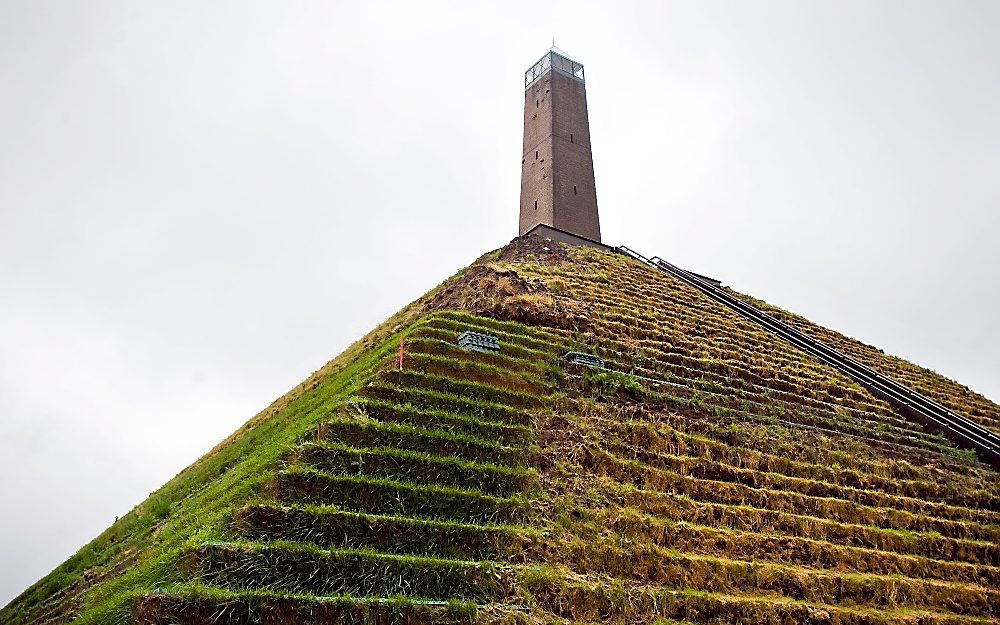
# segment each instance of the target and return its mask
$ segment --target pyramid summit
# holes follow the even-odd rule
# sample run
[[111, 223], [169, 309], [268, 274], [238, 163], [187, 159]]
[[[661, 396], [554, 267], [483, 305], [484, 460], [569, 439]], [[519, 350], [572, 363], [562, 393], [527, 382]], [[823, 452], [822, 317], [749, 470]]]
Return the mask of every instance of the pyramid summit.
[[989, 453], [1000, 426], [1000, 406], [945, 377], [628, 248], [610, 248], [586, 233], [542, 220], [503, 248], [490, 252], [393, 316], [263, 411], [0, 611], [0, 624], [110, 623], [167, 624], [472, 623], [759, 623], [963, 625], [996, 623], [1000, 609], [1000, 480]]
[[[871, 623], [986, 623], [995, 620], [1000, 579], [1000, 488], [996, 472], [940, 435], [930, 433], [855, 382], [674, 277], [620, 253], [526, 236], [484, 257], [390, 319], [256, 417], [1, 611], [0, 623], [230, 623], [620, 621]], [[770, 314], [901, 380], [994, 431], [1000, 426], [1000, 407], [950, 380], [759, 302]], [[465, 350], [458, 340], [467, 331], [496, 338], [499, 352]], [[592, 355], [591, 367], [565, 358], [567, 353]]]

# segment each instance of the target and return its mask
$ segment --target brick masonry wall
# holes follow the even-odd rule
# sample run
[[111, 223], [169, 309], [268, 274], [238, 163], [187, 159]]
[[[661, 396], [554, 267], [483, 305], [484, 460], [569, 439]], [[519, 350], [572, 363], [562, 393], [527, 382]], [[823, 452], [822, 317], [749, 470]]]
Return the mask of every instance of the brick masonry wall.
[[539, 223], [552, 224], [553, 218], [553, 190], [551, 174], [552, 156], [552, 140], [551, 73], [547, 73], [525, 90], [523, 150], [520, 207], [519, 234], [523, 234]]
[[530, 86], [525, 93], [524, 132], [519, 232], [523, 234], [539, 223], [550, 225], [600, 242], [600, 232], [585, 90], [584, 83], [551, 70]]

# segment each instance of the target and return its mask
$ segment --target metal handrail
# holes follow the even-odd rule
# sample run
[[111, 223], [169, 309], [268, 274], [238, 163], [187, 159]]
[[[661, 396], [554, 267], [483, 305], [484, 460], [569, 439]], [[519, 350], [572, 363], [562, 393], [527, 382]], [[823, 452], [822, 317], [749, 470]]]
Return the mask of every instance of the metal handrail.
[[899, 410], [907, 417], [920, 423], [929, 429], [940, 432], [955, 444], [973, 450], [981, 460], [1000, 470], [1000, 436], [984, 427], [958, 414], [937, 402], [874, 370], [818, 340], [771, 316], [697, 276], [658, 257], [649, 258], [623, 245], [615, 250], [647, 265], [665, 272], [761, 326], [780, 338], [838, 370]]

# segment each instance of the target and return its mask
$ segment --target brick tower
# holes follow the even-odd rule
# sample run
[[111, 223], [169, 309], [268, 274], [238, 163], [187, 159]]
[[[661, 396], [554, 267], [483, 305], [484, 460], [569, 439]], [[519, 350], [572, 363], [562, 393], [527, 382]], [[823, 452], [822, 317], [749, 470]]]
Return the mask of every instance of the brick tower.
[[596, 242], [601, 239], [596, 195], [583, 66], [558, 49], [553, 47], [525, 73], [525, 105], [519, 231], [522, 235], [540, 226], [546, 226]]

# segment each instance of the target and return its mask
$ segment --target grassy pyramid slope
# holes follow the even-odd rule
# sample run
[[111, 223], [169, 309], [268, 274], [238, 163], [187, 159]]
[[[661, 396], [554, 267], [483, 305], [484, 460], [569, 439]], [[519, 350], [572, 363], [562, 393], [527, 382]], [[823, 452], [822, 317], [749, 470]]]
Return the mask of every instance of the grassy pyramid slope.
[[[963, 624], [995, 622], [1000, 610], [1000, 485], [994, 472], [902, 417], [859, 386], [665, 275], [619, 255], [526, 237], [488, 255], [391, 319], [265, 411], [1, 611], [0, 623], [251, 623], [404, 622], [408, 623], [649, 621]], [[1000, 423], [1000, 407], [949, 380], [781, 311], [770, 311], [990, 427]], [[502, 343], [501, 354], [469, 353], [455, 344], [466, 329], [494, 334]], [[560, 358], [567, 350], [598, 354], [608, 363], [606, 372], [569, 364]], [[394, 363], [400, 337], [406, 342], [405, 367]]]

